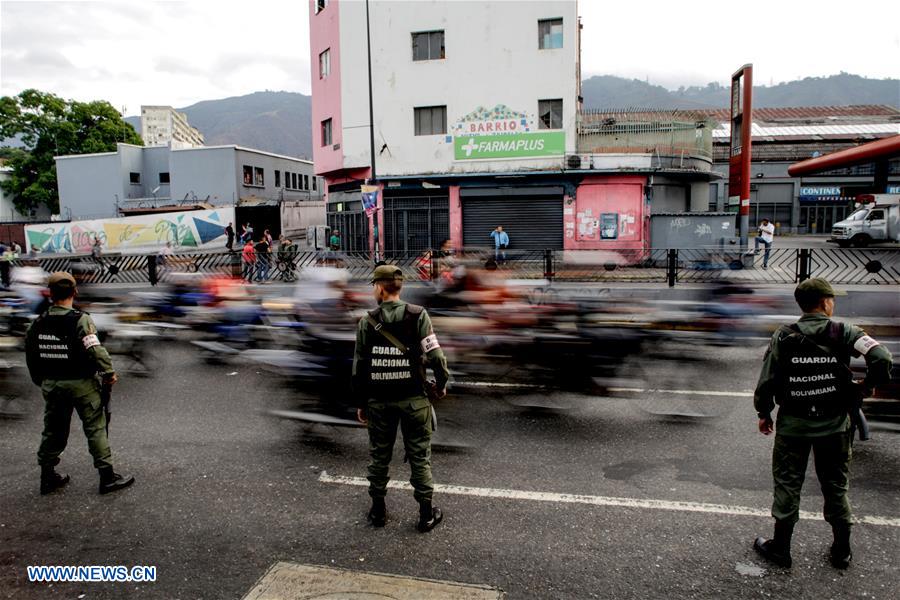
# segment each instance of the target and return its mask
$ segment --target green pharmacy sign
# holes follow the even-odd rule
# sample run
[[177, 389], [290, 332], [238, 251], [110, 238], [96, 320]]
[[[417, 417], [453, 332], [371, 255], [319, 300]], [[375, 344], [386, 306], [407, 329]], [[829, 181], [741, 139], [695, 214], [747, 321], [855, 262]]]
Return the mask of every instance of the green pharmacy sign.
[[454, 152], [455, 160], [522, 158], [561, 156], [565, 154], [565, 131], [546, 131], [526, 133], [489, 135], [457, 135], [454, 139]]

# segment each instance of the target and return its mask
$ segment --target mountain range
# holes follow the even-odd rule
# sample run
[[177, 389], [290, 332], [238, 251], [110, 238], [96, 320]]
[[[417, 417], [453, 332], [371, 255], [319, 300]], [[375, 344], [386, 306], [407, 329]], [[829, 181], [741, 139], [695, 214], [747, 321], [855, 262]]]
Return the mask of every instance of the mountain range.
[[[207, 145], [234, 144], [291, 156], [312, 158], [311, 125], [311, 97], [303, 94], [279, 91], [264, 91], [236, 97], [204, 101], [179, 109], [186, 114], [190, 123], [204, 134]], [[807, 78], [771, 86], [754, 86], [754, 107], [761, 108], [820, 106], [877, 105], [900, 106], [900, 79], [871, 79], [845, 73], [828, 77]], [[728, 108], [730, 87], [716, 83], [672, 90], [644, 81], [605, 75], [592, 77], [583, 81], [582, 90], [585, 108], [599, 109], [610, 108], [704, 109]], [[140, 117], [127, 117], [128, 121], [140, 132]]]

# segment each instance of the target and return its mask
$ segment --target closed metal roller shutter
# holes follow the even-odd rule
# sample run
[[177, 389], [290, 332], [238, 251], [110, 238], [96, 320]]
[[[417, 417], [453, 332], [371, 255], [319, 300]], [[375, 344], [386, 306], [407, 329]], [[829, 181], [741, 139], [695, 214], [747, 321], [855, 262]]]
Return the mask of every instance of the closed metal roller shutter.
[[463, 241], [465, 247], [493, 247], [494, 243], [489, 234], [500, 224], [509, 235], [511, 250], [563, 249], [563, 200], [561, 191], [559, 194], [546, 194], [526, 196], [509, 195], [503, 196], [480, 196], [473, 194], [467, 194], [462, 197]]

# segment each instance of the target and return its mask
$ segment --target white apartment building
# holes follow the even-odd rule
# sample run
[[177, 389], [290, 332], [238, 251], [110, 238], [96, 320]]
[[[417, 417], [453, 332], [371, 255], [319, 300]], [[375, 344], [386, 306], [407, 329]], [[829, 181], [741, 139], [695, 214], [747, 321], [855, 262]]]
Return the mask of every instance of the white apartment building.
[[145, 146], [163, 146], [171, 144], [175, 147], [198, 147], [204, 145], [204, 137], [198, 130], [190, 125], [185, 114], [177, 111], [172, 106], [141, 106], [141, 135]]
[[[512, 171], [559, 167], [566, 150], [575, 150], [575, 132], [579, 87], [576, 1], [570, 0], [540, 2], [433, 2], [371, 1], [370, 16], [377, 172], [378, 176]], [[313, 59], [320, 63], [315, 70], [313, 104], [315, 161], [323, 173], [368, 167], [370, 159], [365, 3], [328, 1], [321, 12], [314, 11], [322, 0], [314, 0], [311, 32], [314, 48]]]
[[[435, 180], [423, 195], [422, 180], [436, 176], [466, 178], [483, 194], [497, 194], [480, 203], [468, 201], [473, 241], [495, 211], [479, 211], [509, 192], [508, 181], [499, 186], [497, 175], [561, 170], [565, 156], [575, 150], [580, 81], [577, 3], [573, 0], [541, 2], [436, 2], [370, 1], [376, 173], [383, 186], [379, 216], [387, 249], [405, 252], [438, 245], [450, 237], [462, 245], [460, 186]], [[360, 183], [369, 175], [370, 155], [365, 2], [311, 0], [310, 9], [313, 74], [313, 140], [315, 169], [333, 189], [328, 193], [331, 226], [340, 230], [351, 249], [362, 249], [370, 246], [370, 228], [359, 201]], [[562, 213], [562, 182], [546, 182], [515, 197], [526, 200], [530, 211]], [[541, 218], [526, 227], [519, 226], [520, 243], [533, 236], [541, 237]], [[533, 239], [536, 245], [562, 242], [561, 221], [552, 240]], [[418, 211], [414, 226], [410, 226], [410, 210]], [[476, 176], [491, 173], [487, 180]]]
[[[673, 140], [672, 128], [660, 128], [648, 143], [623, 140], [641, 127], [581, 110], [580, 23], [577, 0], [499, 1], [309, 0], [312, 76], [313, 154], [316, 173], [324, 177], [329, 226], [340, 230], [347, 250], [375, 250], [376, 225], [379, 249], [389, 256], [416, 254], [450, 240], [457, 248], [493, 245], [490, 234], [499, 224], [509, 233], [511, 250], [647, 248], [649, 243], [650, 185], [656, 185], [655, 203], [684, 210], [686, 203], [707, 205], [708, 183], [690, 192], [692, 174], [667, 182], [660, 169], [696, 164]], [[371, 176], [367, 33], [371, 36], [372, 126], [378, 203], [372, 219], [362, 207], [361, 187]], [[708, 132], [696, 138], [710, 147], [697, 169], [711, 169], [711, 145]], [[677, 161], [660, 160], [659, 140], [665, 140]], [[689, 118], [685, 128], [690, 145], [695, 143], [694, 125]]]

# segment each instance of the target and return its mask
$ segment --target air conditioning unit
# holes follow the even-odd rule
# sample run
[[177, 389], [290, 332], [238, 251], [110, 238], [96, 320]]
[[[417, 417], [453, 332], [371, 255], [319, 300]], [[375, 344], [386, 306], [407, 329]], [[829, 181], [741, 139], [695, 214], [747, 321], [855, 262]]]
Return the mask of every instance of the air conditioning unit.
[[587, 170], [591, 168], [591, 159], [590, 155], [568, 155], [566, 158], [566, 168], [570, 170]]

